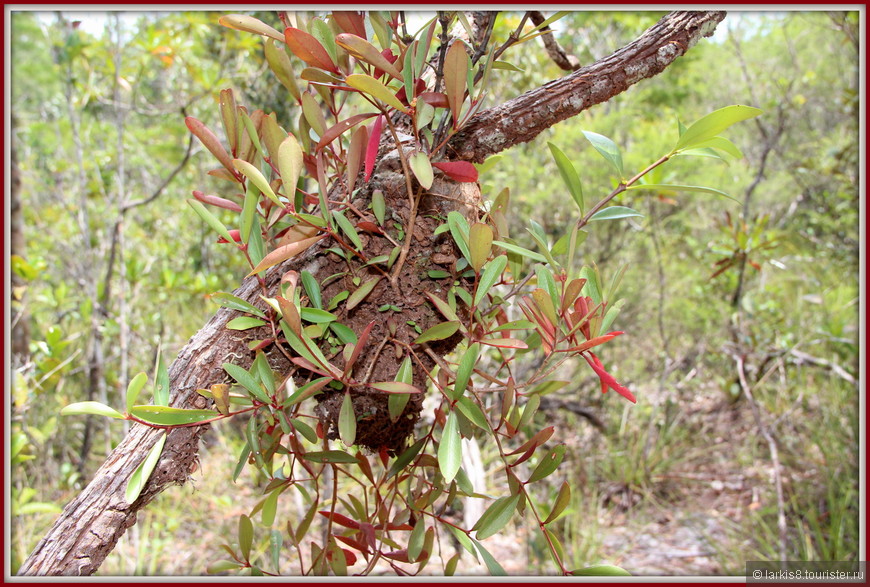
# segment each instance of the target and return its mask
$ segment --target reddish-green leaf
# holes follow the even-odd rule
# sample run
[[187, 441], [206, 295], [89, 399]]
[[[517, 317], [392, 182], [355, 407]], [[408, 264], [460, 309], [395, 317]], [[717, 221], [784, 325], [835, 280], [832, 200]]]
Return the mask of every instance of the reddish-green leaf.
[[354, 11], [332, 11], [332, 17], [343, 32], [353, 34], [364, 39], [367, 37], [366, 33], [364, 17], [362, 13]]
[[459, 322], [459, 318], [458, 316], [448, 303], [429, 292], [424, 293], [447, 320]]
[[226, 27], [237, 30], [266, 36], [279, 41], [284, 41], [285, 39], [281, 33], [272, 27], [253, 17], [239, 14], [225, 15], [219, 18], [219, 23]]
[[232, 201], [213, 195], [207, 195], [200, 191], [194, 190], [192, 193], [195, 198], [201, 202], [236, 212], [241, 212], [243, 207]]
[[464, 99], [469, 62], [464, 43], [457, 39], [448, 49], [444, 65], [444, 72], [445, 92], [454, 121], [454, 125], [458, 124], [460, 113]]
[[378, 382], [366, 384], [370, 387], [386, 393], [395, 394], [408, 394], [421, 393], [421, 390], [414, 386], [407, 383], [396, 381], [389, 382]]
[[459, 328], [460, 322], [450, 321], [437, 324], [429, 328], [413, 341], [413, 344], [420, 344], [436, 340], [442, 340], [448, 338], [457, 332]]
[[[283, 86], [289, 91], [295, 100], [299, 101], [302, 97], [296, 81], [296, 76], [289, 56], [282, 46], [277, 46], [273, 40], [268, 39], [264, 45], [267, 62], [270, 68]], [[281, 39], [282, 43], [285, 39]]]
[[196, 200], [187, 200], [187, 201], [200, 218], [204, 220], [212, 229], [229, 242], [234, 242], [235, 240], [226, 227], [220, 220], [209, 212], [202, 203]]
[[230, 148], [230, 152], [235, 153], [237, 148], [238, 136], [238, 112], [232, 89], [225, 89], [220, 92], [219, 103], [222, 121], [224, 126], [225, 134], [229, 142]]
[[320, 236], [304, 239], [300, 241], [279, 247], [264, 257], [260, 262], [247, 276], [253, 275], [298, 255], [312, 246], [324, 236]]
[[513, 338], [496, 338], [492, 339], [480, 339], [480, 343], [485, 345], [503, 348], [523, 349], [527, 349], [528, 345], [524, 341]]
[[379, 114], [375, 112], [371, 113], [363, 113], [354, 115], [344, 120], [339, 122], [326, 130], [318, 143], [315, 149], [320, 150], [330, 143], [347, 130], [355, 126], [361, 122]]
[[528, 482], [536, 482], [548, 476], [554, 472], [562, 461], [567, 447], [562, 443], [549, 451], [547, 455], [543, 457], [534, 470], [529, 478]]
[[380, 275], [369, 279], [361, 284], [348, 298], [346, 304], [346, 308], [348, 311], [354, 308], [365, 299], [374, 288], [378, 284], [382, 278]]
[[571, 488], [567, 481], [562, 484], [552, 509], [543, 524], [547, 524], [557, 519], [567, 507], [570, 502], [571, 494]]
[[478, 170], [473, 164], [466, 161], [442, 161], [431, 164], [455, 181], [462, 182], [477, 182], [479, 177]]
[[365, 39], [353, 34], [347, 33], [342, 33], [336, 36], [336, 42], [353, 56], [387, 73], [400, 81], [403, 81], [403, 76], [395, 66], [386, 59], [387, 58]]
[[188, 116], [185, 119], [186, 126], [234, 177], [238, 177], [238, 173], [235, 170], [232, 162], [232, 158], [214, 133], [200, 121], [193, 117]]
[[291, 51], [308, 65], [336, 73], [340, 72], [326, 50], [315, 37], [306, 32], [296, 28], [291, 27], [287, 27], [284, 32], [284, 39]]
[[241, 514], [239, 519], [238, 536], [240, 550], [244, 560], [249, 560], [253, 539], [253, 525], [249, 517], [245, 514]]
[[384, 115], [380, 115], [375, 120], [368, 138], [368, 143], [365, 156], [365, 180], [367, 183], [371, 176], [379, 147], [380, 138], [382, 130]]
[[366, 126], [361, 126], [353, 133], [347, 153], [347, 184], [348, 195], [353, 193], [356, 180], [365, 158], [365, 153], [368, 140], [368, 130]]

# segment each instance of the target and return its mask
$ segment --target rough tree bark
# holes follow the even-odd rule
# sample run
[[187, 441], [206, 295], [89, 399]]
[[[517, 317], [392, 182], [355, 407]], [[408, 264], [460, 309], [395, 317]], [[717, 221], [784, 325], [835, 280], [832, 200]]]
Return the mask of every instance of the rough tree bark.
[[[490, 155], [535, 138], [540, 132], [598, 103], [602, 103], [641, 80], [656, 75], [705, 36], [711, 35], [726, 13], [722, 12], [673, 12], [662, 19], [633, 42], [608, 57], [493, 108], [479, 113], [467, 127], [452, 139], [447, 150], [449, 158], [480, 162]], [[168, 486], [185, 483], [196, 464], [199, 439], [206, 427], [178, 428], [169, 433], [162, 456], [144, 491], [132, 505], [123, 498], [127, 481], [162, 432], [136, 424], [95, 474], [94, 479], [65, 509], [19, 570], [20, 575], [89, 575], [95, 572], [126, 529], [135, 524], [137, 512]], [[223, 308], [185, 346], [169, 369], [172, 405], [180, 407], [205, 407], [205, 399], [194, 391], [225, 379], [221, 364], [232, 358], [252, 361], [244, 335], [224, 327], [237, 313]], [[266, 275], [266, 287], [273, 292], [286, 270], [308, 270], [316, 275], [322, 270], [322, 247], [312, 247], [302, 256], [272, 268]], [[386, 148], [371, 183], [385, 185], [395, 181], [397, 151]], [[262, 291], [255, 278], [245, 280], [233, 294], [263, 308]], [[468, 204], [480, 195], [464, 190], [460, 198]]]

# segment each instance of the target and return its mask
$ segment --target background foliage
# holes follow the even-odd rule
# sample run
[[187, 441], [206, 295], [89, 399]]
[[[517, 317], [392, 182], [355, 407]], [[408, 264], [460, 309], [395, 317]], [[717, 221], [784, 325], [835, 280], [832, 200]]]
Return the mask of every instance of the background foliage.
[[[554, 395], [548, 414], [568, 440], [565, 473], [577, 486], [561, 535], [574, 568], [606, 562], [650, 573], [741, 573], [746, 558], [778, 558], [782, 548], [769, 448], [760, 435], [750, 405], [756, 403], [780, 450], [788, 559], [851, 560], [858, 554], [858, 110], [858, 13], [730, 13], [714, 38], [702, 42], [663, 74], [501, 156], [483, 176], [484, 196], [511, 187], [517, 236], [532, 217], [551, 235], [563, 234], [571, 220], [571, 203], [546, 143], [555, 142], [575, 164], [588, 195], [612, 190], [607, 168], [580, 130], [608, 135], [622, 147], [627, 169], [636, 169], [672, 146], [678, 127], [724, 105], [742, 103], [763, 108], [765, 115], [728, 131], [747, 157], [731, 164], [670, 161], [661, 177], [724, 188], [742, 204], [698, 194], [659, 193], [623, 196], [620, 202], [647, 215], [599, 225], [584, 244], [584, 263], [598, 263], [606, 277], [627, 264], [620, 296], [627, 298], [619, 320], [631, 333], [608, 343], [607, 362], [640, 402], [616, 411], [586, 371], [559, 374], [572, 383]], [[12, 365], [13, 567], [18, 566], [65, 503], [73, 497], [120, 436], [119, 424], [70, 419], [58, 424], [60, 406], [91, 397], [119, 405], [130, 374], [152, 370], [158, 346], [171, 357], [218, 307], [204, 297], [237, 281], [246, 272], [232, 252], [221, 247], [184, 202], [214, 164], [195, 143], [187, 160], [186, 114], [218, 129], [216, 101], [218, 90], [232, 86], [240, 103], [285, 113], [256, 38], [217, 26], [217, 12], [133, 13], [107, 18], [102, 32], [85, 16], [20, 12], [12, 15], [14, 147], [21, 172], [25, 251], [13, 251], [12, 269], [23, 282], [12, 294], [30, 328], [28, 357]], [[201, 456], [204, 474], [194, 487], [169, 490], [148, 510], [100, 571], [106, 574], [198, 573], [220, 555], [212, 545], [258, 500], [244, 480], [232, 485], [227, 463], [240, 449], [241, 435], [230, 426], [216, 426]], [[559, 39], [584, 64], [608, 54], [654, 23], [661, 13], [577, 12], [560, 22]], [[541, 51], [524, 49], [508, 56], [522, 72], [502, 72], [491, 105], [562, 74]], [[523, 566], [508, 571], [552, 573], [544, 546], [518, 528], [523, 551], [503, 554]], [[755, 402], [748, 402], [737, 369], [742, 368]], [[499, 24], [509, 31], [519, 20], [509, 15]], [[494, 463], [484, 446], [481, 458], [484, 468]]]

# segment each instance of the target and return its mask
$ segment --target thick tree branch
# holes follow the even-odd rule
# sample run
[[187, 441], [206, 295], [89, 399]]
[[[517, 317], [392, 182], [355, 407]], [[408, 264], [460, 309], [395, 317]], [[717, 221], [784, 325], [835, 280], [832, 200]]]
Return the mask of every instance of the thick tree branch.
[[693, 12], [671, 12], [633, 42], [609, 56], [500, 105], [481, 112], [461, 131], [451, 139], [447, 151], [450, 157], [479, 163], [489, 156], [521, 143], [531, 141], [542, 132], [560, 122], [574, 116], [596, 104], [603, 103], [641, 80], [657, 75], [702, 38], [711, 35], [725, 16], [725, 12]]

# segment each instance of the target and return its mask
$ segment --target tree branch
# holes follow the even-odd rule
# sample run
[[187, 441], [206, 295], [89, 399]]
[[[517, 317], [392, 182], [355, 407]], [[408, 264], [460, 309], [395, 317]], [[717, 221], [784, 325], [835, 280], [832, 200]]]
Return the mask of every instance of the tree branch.
[[[555, 38], [550, 27], [546, 26], [541, 29], [544, 33], [541, 37], [546, 51], [548, 55], [554, 62], [557, 66], [566, 71], [576, 71], [580, 66], [579, 60], [574, 55], [568, 55]], [[538, 26], [545, 22], [546, 18], [540, 11], [532, 11], [528, 14], [533, 23]]]
[[489, 156], [521, 143], [531, 141], [542, 132], [560, 122], [574, 116], [596, 104], [603, 103], [641, 80], [657, 75], [702, 38], [711, 35], [725, 16], [726, 12], [688, 12], [682, 11], [668, 14], [634, 41], [611, 55], [562, 78], [553, 81], [502, 104], [479, 113], [448, 143], [448, 152], [453, 159], [481, 162]]

